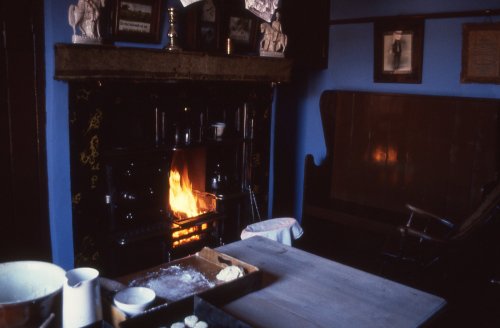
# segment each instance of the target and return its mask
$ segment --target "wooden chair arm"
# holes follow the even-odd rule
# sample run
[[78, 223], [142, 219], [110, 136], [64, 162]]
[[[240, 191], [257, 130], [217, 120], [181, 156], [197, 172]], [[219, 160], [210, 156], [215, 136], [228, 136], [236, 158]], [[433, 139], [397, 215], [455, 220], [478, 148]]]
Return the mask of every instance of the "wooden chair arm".
[[[432, 213], [429, 212], [406, 203], [406, 207], [411, 211], [416, 214], [430, 218], [434, 219], [437, 222], [453, 230], [456, 226], [454, 223], [449, 220]], [[410, 228], [413, 216], [414, 215], [410, 215], [410, 217], [408, 221], [406, 226]]]
[[426, 233], [412, 228], [407, 226], [404, 226], [399, 228], [399, 232], [400, 231], [402, 236], [404, 237], [406, 236], [410, 236], [418, 238], [421, 240], [423, 240], [435, 243], [445, 243], [445, 240], [438, 238], [437, 238]]

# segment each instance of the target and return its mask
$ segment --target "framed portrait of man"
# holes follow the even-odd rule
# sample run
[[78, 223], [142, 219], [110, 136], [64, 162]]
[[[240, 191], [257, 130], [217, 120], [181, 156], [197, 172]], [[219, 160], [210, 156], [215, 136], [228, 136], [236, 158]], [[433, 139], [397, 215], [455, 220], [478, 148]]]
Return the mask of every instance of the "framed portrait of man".
[[421, 83], [422, 78], [423, 44], [423, 37], [424, 25], [423, 20], [390, 21], [377, 21], [374, 25], [374, 82], [403, 83]]

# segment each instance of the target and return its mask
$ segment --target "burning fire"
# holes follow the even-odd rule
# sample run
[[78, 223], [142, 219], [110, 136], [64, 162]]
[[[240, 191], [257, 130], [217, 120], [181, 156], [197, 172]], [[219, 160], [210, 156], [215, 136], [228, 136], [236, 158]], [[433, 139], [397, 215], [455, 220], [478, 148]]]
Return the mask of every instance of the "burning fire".
[[[200, 240], [201, 238], [200, 234], [192, 234], [195, 233], [200, 232], [205, 230], [209, 228], [207, 223], [204, 223], [200, 226], [193, 226], [189, 228], [176, 231], [172, 233], [172, 236], [174, 240], [173, 245], [174, 248], [191, 242]], [[188, 237], [185, 236], [190, 236]]]
[[169, 205], [172, 213], [178, 218], [182, 219], [195, 217], [210, 211], [210, 209], [201, 193], [194, 191], [186, 168], [184, 168], [181, 175], [178, 170], [174, 169], [170, 170], [169, 183]]

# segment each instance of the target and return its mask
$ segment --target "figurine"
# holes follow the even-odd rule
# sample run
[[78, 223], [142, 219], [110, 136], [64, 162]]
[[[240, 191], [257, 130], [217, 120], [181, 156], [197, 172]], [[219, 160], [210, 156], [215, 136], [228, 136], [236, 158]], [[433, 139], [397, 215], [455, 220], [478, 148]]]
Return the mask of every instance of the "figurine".
[[260, 43], [260, 55], [263, 56], [280, 57], [284, 57], [284, 53], [286, 49], [287, 43], [287, 35], [282, 32], [279, 12], [276, 12], [276, 17], [274, 21], [270, 24], [265, 22], [260, 25], [261, 32], [263, 35], [262, 39]]
[[[72, 43], [83, 43], [98, 44], [102, 43], [100, 28], [100, 16], [106, 0], [78, 0], [77, 5], [71, 4], [69, 7], [68, 16], [69, 24], [73, 29]], [[81, 35], [76, 34], [80, 30]]]

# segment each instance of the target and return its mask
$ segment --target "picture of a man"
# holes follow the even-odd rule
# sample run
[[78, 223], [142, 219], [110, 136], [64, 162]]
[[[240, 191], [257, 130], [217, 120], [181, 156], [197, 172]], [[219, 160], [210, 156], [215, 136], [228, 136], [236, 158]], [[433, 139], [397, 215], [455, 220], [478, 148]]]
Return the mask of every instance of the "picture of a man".
[[407, 74], [412, 72], [412, 41], [413, 37], [412, 33], [405, 33], [405, 31], [399, 30], [396, 30], [384, 33], [384, 47], [383, 70], [385, 72], [395, 74]]
[[401, 38], [402, 34], [402, 31], [395, 31], [393, 34], [392, 52], [393, 60], [393, 69], [395, 70], [399, 69], [401, 60], [402, 46]]

